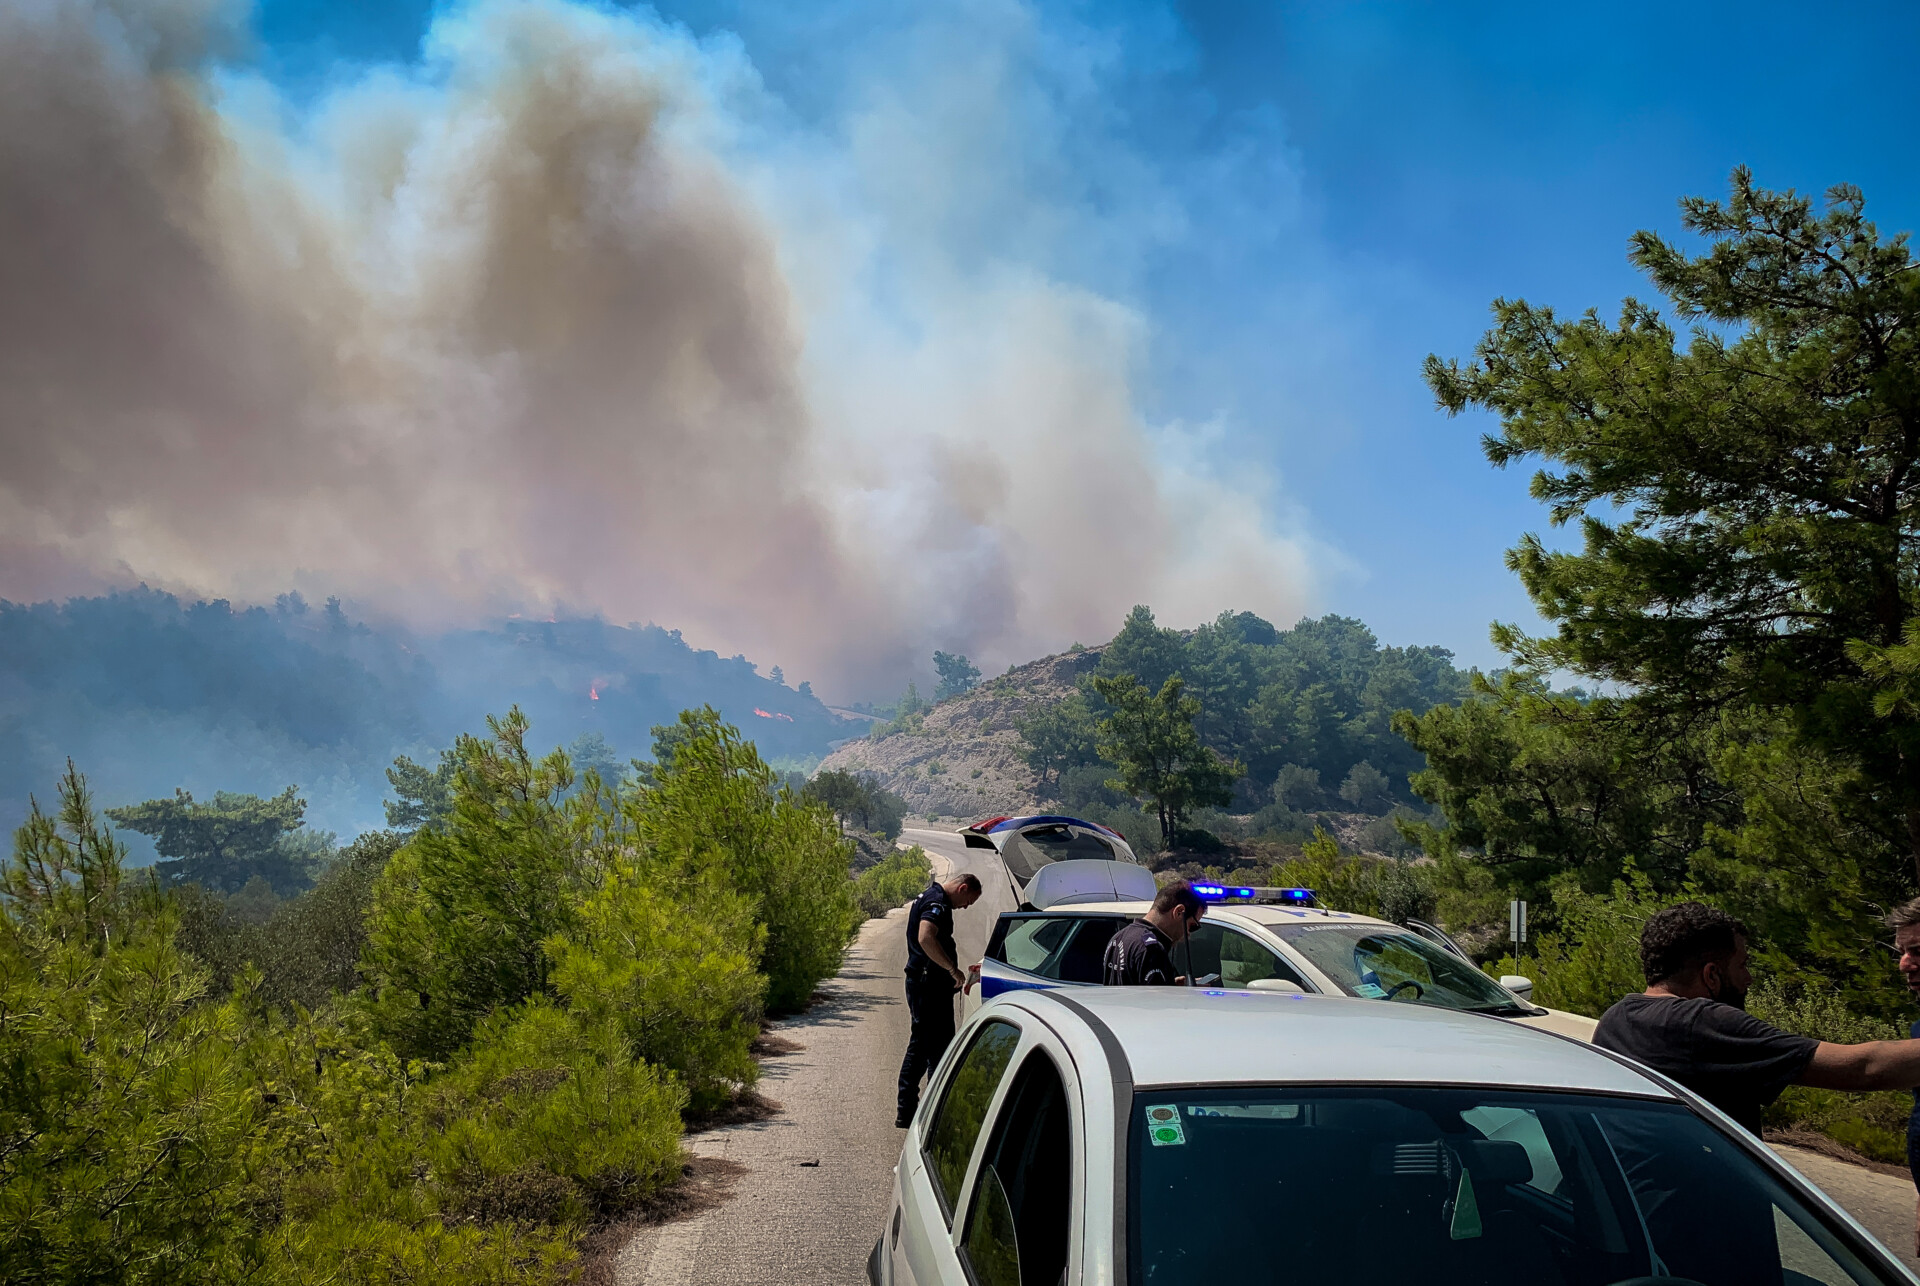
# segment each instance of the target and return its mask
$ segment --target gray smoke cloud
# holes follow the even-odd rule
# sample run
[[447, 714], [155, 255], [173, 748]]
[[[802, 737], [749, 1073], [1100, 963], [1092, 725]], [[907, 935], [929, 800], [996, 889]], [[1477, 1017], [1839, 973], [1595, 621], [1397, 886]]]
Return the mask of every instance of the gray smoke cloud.
[[188, 594], [334, 593], [429, 626], [497, 612], [585, 609], [670, 625], [723, 652], [739, 650], [854, 696], [894, 689], [938, 645], [996, 664], [1103, 635], [1136, 600], [1181, 623], [1233, 605], [1287, 619], [1309, 593], [1307, 554], [1271, 529], [1260, 489], [1210, 472], [1197, 434], [1144, 421], [1133, 388], [1148, 325], [1134, 310], [956, 229], [956, 212], [1003, 221], [1018, 186], [995, 182], [978, 75], [996, 46], [950, 46], [902, 92], [872, 96], [835, 130], [810, 134], [784, 121], [736, 44], [698, 41], [653, 19], [554, 0], [484, 0], [438, 18], [417, 65], [356, 71], [316, 104], [296, 106], [220, 60], [243, 47], [244, 14], [219, 4], [20, 0], [0, 8], [0, 576], [0, 597], [31, 599], [140, 580]]

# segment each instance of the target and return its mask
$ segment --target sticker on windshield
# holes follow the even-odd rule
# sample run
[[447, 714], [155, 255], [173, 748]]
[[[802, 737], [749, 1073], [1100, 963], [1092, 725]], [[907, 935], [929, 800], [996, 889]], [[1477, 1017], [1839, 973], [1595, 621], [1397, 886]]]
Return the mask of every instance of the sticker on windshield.
[[1381, 998], [1387, 993], [1380, 985], [1370, 982], [1355, 983], [1354, 991], [1357, 996], [1365, 998]]
[[1151, 1143], [1155, 1146], [1167, 1146], [1182, 1145], [1186, 1142], [1178, 1105], [1150, 1105], [1145, 1108], [1146, 1119]]

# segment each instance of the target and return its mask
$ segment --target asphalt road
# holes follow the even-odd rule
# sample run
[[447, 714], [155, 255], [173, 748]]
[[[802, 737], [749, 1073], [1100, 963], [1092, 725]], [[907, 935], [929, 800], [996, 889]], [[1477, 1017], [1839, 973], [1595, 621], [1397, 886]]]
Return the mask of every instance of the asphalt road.
[[[762, 1286], [770, 1282], [851, 1286], [864, 1282], [866, 1256], [883, 1223], [903, 1133], [893, 1127], [897, 1078], [909, 1026], [903, 993], [904, 910], [864, 925], [840, 975], [822, 988], [822, 999], [805, 1013], [771, 1028], [802, 1049], [767, 1060], [759, 1091], [785, 1109], [765, 1120], [691, 1136], [687, 1145], [696, 1154], [729, 1159], [746, 1167], [729, 1200], [710, 1211], [643, 1230], [622, 1249], [614, 1267], [618, 1286]], [[1011, 892], [994, 853], [967, 847], [950, 831], [908, 829], [901, 838], [926, 848], [943, 878], [950, 871], [971, 870], [983, 880], [983, 899], [956, 916], [956, 938], [963, 962], [979, 960], [997, 914], [1013, 907]]]
[[[902, 1136], [892, 1125], [898, 1069], [909, 1025], [902, 992], [904, 910], [864, 925], [840, 975], [822, 988], [822, 999], [805, 1013], [772, 1028], [801, 1049], [766, 1061], [760, 1090], [784, 1108], [768, 1119], [689, 1137], [688, 1146], [696, 1154], [729, 1159], [746, 1167], [727, 1201], [707, 1211], [643, 1230], [622, 1249], [614, 1266], [617, 1286], [763, 1286], [771, 1282], [851, 1286], [864, 1282], [865, 1257], [882, 1226]], [[1912, 1245], [1915, 1192], [1907, 1181], [1795, 1148], [1778, 1148], [1784, 1158], [1827, 1192], [1918, 1272]], [[1013, 908], [1012, 894], [994, 853], [966, 847], [950, 830], [907, 829], [902, 839], [927, 849], [942, 879], [955, 870], [971, 870], [983, 879], [983, 900], [956, 917], [956, 937], [963, 964], [979, 960], [997, 914]]]

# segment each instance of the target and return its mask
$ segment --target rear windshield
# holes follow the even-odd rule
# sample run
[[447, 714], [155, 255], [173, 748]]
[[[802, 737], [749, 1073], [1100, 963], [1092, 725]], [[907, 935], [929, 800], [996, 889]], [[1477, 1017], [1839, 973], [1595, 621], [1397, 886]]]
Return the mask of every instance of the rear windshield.
[[1844, 1286], [1900, 1280], [1869, 1266], [1842, 1234], [1765, 1170], [1739, 1145], [1679, 1105], [1597, 1096], [1476, 1089], [1235, 1087], [1221, 1090], [1140, 1090], [1134, 1096], [1129, 1147], [1130, 1201], [1128, 1263], [1132, 1282], [1162, 1286], [1320, 1282], [1413, 1283], [1427, 1286], [1604, 1286], [1640, 1281], [1711, 1286]]
[[1049, 824], [1029, 828], [1004, 840], [1001, 856], [1009, 872], [1024, 886], [1041, 867], [1058, 861], [1076, 859], [1111, 861], [1116, 859], [1116, 853], [1108, 842], [1088, 832], [1060, 824]]
[[1467, 961], [1407, 930], [1346, 922], [1313, 922], [1275, 926], [1274, 933], [1303, 955], [1343, 991], [1352, 996], [1511, 1016], [1533, 1012]]

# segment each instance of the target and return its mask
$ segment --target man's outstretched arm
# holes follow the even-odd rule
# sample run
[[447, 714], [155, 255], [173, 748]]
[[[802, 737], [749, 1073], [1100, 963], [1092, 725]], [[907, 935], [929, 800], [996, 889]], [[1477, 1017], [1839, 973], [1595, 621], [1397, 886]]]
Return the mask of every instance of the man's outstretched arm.
[[1902, 1090], [1920, 1087], [1920, 1040], [1907, 1039], [1846, 1044], [1820, 1042], [1812, 1060], [1795, 1082], [1806, 1086], [1849, 1091]]

